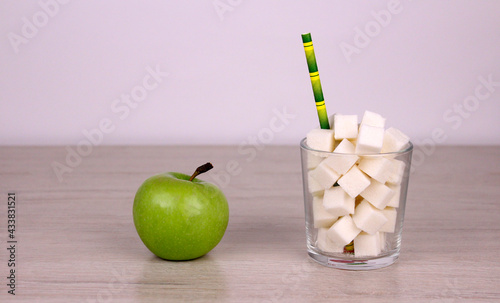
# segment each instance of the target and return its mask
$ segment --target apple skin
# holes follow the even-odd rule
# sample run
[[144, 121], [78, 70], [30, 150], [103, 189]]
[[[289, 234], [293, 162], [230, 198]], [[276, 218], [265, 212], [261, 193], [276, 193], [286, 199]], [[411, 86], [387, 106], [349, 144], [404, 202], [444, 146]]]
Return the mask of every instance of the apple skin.
[[135, 226], [139, 236], [147, 248], [158, 257], [168, 260], [190, 260], [203, 256], [215, 247], [221, 240], [227, 227], [229, 218], [229, 209], [227, 201], [221, 190], [212, 184], [196, 178], [188, 182], [190, 176], [179, 173], [165, 173], [150, 177], [140, 186], [135, 196], [133, 208], [133, 217]]

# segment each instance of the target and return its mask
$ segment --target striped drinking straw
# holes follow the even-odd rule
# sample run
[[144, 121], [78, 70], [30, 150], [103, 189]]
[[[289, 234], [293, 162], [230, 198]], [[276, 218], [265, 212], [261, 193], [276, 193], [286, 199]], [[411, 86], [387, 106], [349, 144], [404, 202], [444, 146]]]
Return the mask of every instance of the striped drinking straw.
[[312, 40], [310, 32], [302, 35], [302, 39], [306, 56], [310, 78], [314, 95], [318, 116], [320, 123], [320, 127], [323, 129], [328, 129], [330, 128], [327, 114], [318, 70]]

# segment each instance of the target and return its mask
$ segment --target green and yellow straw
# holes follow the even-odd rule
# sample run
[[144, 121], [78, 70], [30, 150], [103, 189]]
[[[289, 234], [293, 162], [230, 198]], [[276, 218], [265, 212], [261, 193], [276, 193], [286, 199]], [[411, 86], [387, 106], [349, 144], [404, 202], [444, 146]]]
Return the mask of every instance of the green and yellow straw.
[[318, 70], [311, 36], [310, 32], [302, 35], [302, 39], [306, 56], [310, 78], [314, 95], [318, 116], [320, 123], [320, 127], [323, 129], [328, 129], [330, 128], [327, 114]]

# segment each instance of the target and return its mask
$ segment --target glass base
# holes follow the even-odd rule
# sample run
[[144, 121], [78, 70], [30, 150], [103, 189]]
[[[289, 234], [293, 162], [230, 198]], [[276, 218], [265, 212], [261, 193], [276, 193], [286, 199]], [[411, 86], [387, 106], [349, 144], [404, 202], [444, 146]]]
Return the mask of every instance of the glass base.
[[329, 267], [340, 269], [349, 270], [370, 270], [377, 269], [389, 266], [393, 264], [398, 259], [399, 255], [399, 251], [395, 251], [391, 254], [384, 254], [378, 257], [372, 257], [364, 259], [363, 258], [355, 257], [350, 258], [349, 256], [344, 254], [340, 257], [330, 256], [322, 254], [311, 249], [308, 249], [308, 253], [311, 258], [315, 261], [322, 265]]

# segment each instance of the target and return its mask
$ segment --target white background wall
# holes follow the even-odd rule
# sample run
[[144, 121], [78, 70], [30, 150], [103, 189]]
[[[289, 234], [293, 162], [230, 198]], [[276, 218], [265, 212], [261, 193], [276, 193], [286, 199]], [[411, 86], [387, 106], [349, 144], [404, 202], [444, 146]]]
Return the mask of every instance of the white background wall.
[[[312, 33], [328, 111], [361, 115], [366, 108], [386, 116], [389, 125], [399, 127], [418, 144], [429, 138], [435, 129], [441, 129], [446, 138], [442, 144], [500, 144], [500, 87], [481, 88], [481, 77], [500, 83], [500, 1], [402, 1], [386, 26], [375, 25], [375, 16], [382, 10], [388, 10], [388, 1], [255, 1], [235, 0], [162, 1], [72, 1], [54, 6], [55, 0], [31, 1], [0, 1], [0, 145], [53, 144], [75, 145], [84, 138], [83, 131], [97, 128], [102, 120], [112, 123], [113, 130], [102, 136], [102, 144], [239, 144], [256, 136], [270, 144], [295, 144], [318, 123], [300, 35], [303, 31]], [[168, 73], [156, 87], [147, 92], [147, 97], [126, 114], [122, 103], [112, 104], [122, 95], [140, 91], [148, 66]], [[269, 127], [274, 116], [285, 109], [295, 116], [283, 129], [275, 129], [269, 138]], [[357, 28], [364, 32], [374, 30], [368, 40], [355, 42]], [[341, 44], [359, 49], [349, 56], [342, 53]], [[52, 16], [45, 13], [40, 3], [51, 3], [48, 10]], [[455, 106], [464, 106], [464, 112], [459, 115]]]

